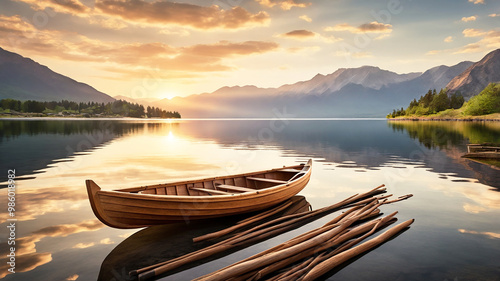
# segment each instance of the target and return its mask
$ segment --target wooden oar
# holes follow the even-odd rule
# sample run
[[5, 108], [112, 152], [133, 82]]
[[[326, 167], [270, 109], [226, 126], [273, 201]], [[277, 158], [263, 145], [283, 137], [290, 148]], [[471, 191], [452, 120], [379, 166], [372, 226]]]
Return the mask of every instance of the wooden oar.
[[388, 230], [379, 236], [361, 244], [360, 245], [345, 251], [326, 260], [316, 266], [304, 276], [303, 281], [311, 281], [316, 279], [323, 275], [334, 268], [351, 259], [366, 252], [383, 243], [387, 241], [400, 232], [411, 225], [414, 221], [414, 219], [410, 219]]
[[145, 280], [152, 277], [157, 276], [184, 265], [230, 249], [244, 245], [250, 241], [254, 242], [257, 240], [264, 240], [294, 228], [298, 224], [304, 223], [310, 219], [325, 215], [334, 211], [345, 207], [360, 200], [385, 192], [384, 184], [377, 187], [365, 193], [357, 194], [335, 204], [317, 210], [311, 211], [301, 214], [295, 214], [279, 218], [267, 223], [262, 224], [249, 230], [245, 231], [225, 240], [213, 245], [171, 260], [163, 262], [136, 270], [131, 271], [129, 275], [139, 275], [139, 280]]

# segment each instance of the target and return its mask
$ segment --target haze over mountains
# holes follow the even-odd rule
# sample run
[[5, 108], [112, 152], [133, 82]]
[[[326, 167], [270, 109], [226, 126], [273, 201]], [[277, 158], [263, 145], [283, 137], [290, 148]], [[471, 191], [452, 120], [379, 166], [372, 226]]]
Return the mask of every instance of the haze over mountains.
[[108, 95], [98, 91], [92, 87], [86, 84], [78, 82], [70, 78], [57, 73], [51, 70], [47, 67], [27, 58], [0, 48], [0, 99], [10, 98], [19, 100], [56, 101], [66, 100], [78, 102], [87, 102], [91, 101], [98, 102], [113, 102], [115, 99]]
[[[466, 61], [452, 66], [438, 66], [421, 73], [399, 74], [372, 66], [365, 66], [347, 69], [343, 68], [327, 75], [318, 74], [311, 79], [275, 88], [261, 88], [254, 86], [246, 86], [222, 87], [214, 92], [162, 100], [147, 99], [137, 100], [123, 96], [114, 97], [147, 106], [153, 106], [180, 112], [184, 118], [226, 118], [279, 117], [284, 115], [288, 117], [383, 117], [394, 108], [405, 107], [413, 98], [417, 99], [431, 89], [439, 90], [446, 87], [453, 91], [459, 91], [467, 98], [476, 95], [490, 83], [500, 81], [500, 49], [492, 52], [476, 63]], [[0, 98], [10, 98], [22, 100], [54, 101], [67, 100], [79, 102], [111, 102], [115, 99], [87, 85], [56, 73], [32, 60], [4, 50], [0, 48]]]
[[418, 98], [430, 89], [442, 89], [456, 76], [460, 74], [473, 64], [472, 62], [462, 62], [453, 66], [440, 66], [432, 68], [423, 73], [399, 74], [371, 66], [348, 69], [340, 69], [328, 75], [318, 74], [310, 80], [298, 82], [290, 85], [284, 85], [278, 88], [259, 88], [254, 86], [234, 87], [224, 87], [214, 92], [162, 101], [156, 103], [163, 107], [174, 108], [183, 113], [184, 117], [274, 117], [277, 111], [286, 113], [298, 117], [383, 117], [394, 108], [406, 106], [413, 99]]

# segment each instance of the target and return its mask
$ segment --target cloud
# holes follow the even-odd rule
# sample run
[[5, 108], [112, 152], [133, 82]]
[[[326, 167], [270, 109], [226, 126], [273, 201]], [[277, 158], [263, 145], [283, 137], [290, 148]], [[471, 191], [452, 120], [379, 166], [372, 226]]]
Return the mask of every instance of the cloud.
[[90, 243], [79, 243], [74, 246], [73, 247], [73, 248], [82, 249], [91, 247], [95, 245], [96, 244], [92, 242]]
[[311, 3], [309, 2], [302, 3], [302, 2], [294, 0], [256, 0], [259, 4], [268, 7], [273, 8], [271, 7], [277, 6], [281, 8], [283, 10], [289, 10], [293, 8], [293, 7], [304, 8], [311, 5]]
[[281, 35], [284, 37], [297, 38], [299, 38], [300, 39], [314, 37], [316, 34], [314, 32], [306, 30], [294, 30]]
[[[32, 270], [40, 266], [48, 263], [52, 261], [52, 257], [50, 253], [32, 253], [24, 255], [16, 255], [16, 266], [15, 273], [22, 272], [27, 272]], [[0, 279], [4, 278], [9, 272], [8, 269], [11, 266], [7, 262], [7, 258], [2, 258], [0, 261]]]
[[474, 204], [465, 203], [463, 207], [465, 212], [476, 214], [487, 211], [487, 209], [485, 207], [477, 205], [472, 205]]
[[435, 55], [443, 51], [439, 50], [432, 50], [430, 51], [429, 51], [425, 54], [428, 55]]
[[33, 9], [38, 10], [43, 10], [47, 8], [50, 8], [57, 12], [75, 14], [81, 14], [90, 13], [91, 9], [77, 0], [59, 0], [55, 1], [47, 0], [15, 0], [17, 1], [26, 3], [30, 5]]
[[69, 32], [50, 30], [38, 30], [17, 16], [10, 17], [0, 16], [0, 45], [5, 46], [13, 45], [14, 49], [21, 49], [29, 52], [47, 57], [59, 58], [69, 61], [85, 61], [137, 67], [139, 65], [144, 68], [173, 72], [185, 72], [191, 76], [195, 72], [222, 71], [232, 70], [233, 68], [225, 63], [226, 59], [241, 56], [255, 55], [275, 50], [280, 46], [276, 42], [256, 41], [235, 42], [221, 41], [215, 43], [176, 47], [162, 43], [127, 43], [96, 40], [84, 36]]
[[353, 33], [391, 33], [392, 31], [392, 25], [388, 24], [380, 23], [376, 21], [372, 22], [363, 24], [357, 27], [352, 26], [346, 23], [336, 25], [332, 27], [327, 27], [323, 30], [328, 31], [347, 31]]
[[451, 36], [449, 36], [445, 38], [444, 41], [444, 42], [448, 43], [453, 42], [453, 37]]
[[103, 0], [95, 2], [94, 8], [90, 8], [84, 5], [79, 0], [24, 0], [23, 2], [28, 3], [34, 10], [41, 10], [50, 8], [58, 12], [89, 19], [96, 16], [107, 17], [106, 19], [92, 20], [92, 22], [101, 21], [104, 27], [109, 26], [113, 28], [123, 25], [119, 20], [128, 22], [134, 24], [151, 24], [163, 27], [170, 24], [179, 26], [205, 30], [216, 29], [236, 29], [264, 25], [268, 24], [270, 17], [266, 12], [261, 11], [254, 14], [241, 7], [237, 6], [226, 10], [216, 5], [206, 6], [166, 1], [155, 1], [135, 0], [131, 1], [119, 0]]
[[96, 3], [95, 7], [103, 14], [119, 17], [128, 21], [143, 22], [153, 24], [173, 24], [177, 25], [188, 26], [199, 29], [212, 29], [216, 28], [231, 29], [236, 29], [244, 27], [267, 24], [270, 18], [268, 14], [263, 11], [253, 14], [238, 6], [225, 10], [216, 5], [208, 6], [201, 6], [185, 3], [181, 3], [165, 1], [158, 1], [148, 2], [140, 0], [131, 1], [115, 0], [104, 0]]
[[483, 36], [487, 33], [483, 31], [482, 30], [470, 28], [471, 29], [466, 29], [462, 32], [465, 38], [466, 37], [476, 37]]
[[383, 33], [387, 33], [392, 32], [392, 25], [389, 24], [379, 23], [375, 21], [374, 22], [363, 24], [358, 27], [359, 31], [364, 32]]
[[97, 25], [107, 29], [116, 30], [120, 30], [125, 28], [129, 26], [128, 25], [125, 21], [119, 19], [102, 17], [103, 16], [95, 16], [93, 17], [89, 17], [88, 22], [91, 24]]
[[494, 14], [490, 14], [489, 17], [500, 17], [500, 14], [498, 14], [492, 13]]
[[72, 234], [89, 231], [95, 231], [104, 227], [104, 226], [100, 221], [96, 219], [83, 221], [77, 224], [65, 224], [46, 227], [43, 228], [34, 232], [33, 233], [32, 237], [65, 237]]
[[110, 238], [105, 238], [101, 240], [100, 243], [101, 244], [109, 245], [110, 244], [114, 244], [114, 240], [113, 242]]
[[[93, 220], [88, 220], [75, 224], [65, 224], [46, 227], [34, 232], [30, 236], [21, 237], [16, 239], [16, 271], [25, 272], [35, 269], [35, 268], [51, 261], [52, 259], [51, 253], [36, 253], [36, 243], [47, 237], [64, 237], [72, 234], [89, 231], [95, 231], [104, 227], [102, 223], [96, 219]], [[7, 267], [3, 270], [6, 264], [5, 259], [0, 259], [0, 280], [7, 271]], [[0, 248], [0, 255], [4, 257], [8, 254], [8, 247]], [[74, 247], [80, 248], [89, 247], [85, 244], [81, 243]]]
[[79, 275], [75, 274], [73, 275], [72, 275], [66, 278], [65, 280], [69, 281], [73, 281], [78, 279], [79, 277]]
[[463, 32], [465, 37], [477, 37], [481, 38], [478, 42], [472, 43], [460, 48], [454, 52], [455, 54], [470, 53], [485, 52], [500, 48], [500, 31], [498, 30], [483, 31], [475, 29], [473, 30], [467, 29]]
[[[80, 188], [66, 187], [57, 186], [50, 188], [45, 188], [33, 189], [25, 188], [16, 195], [18, 199], [25, 203], [19, 205], [18, 209], [16, 209], [16, 218], [20, 221], [24, 221], [36, 219], [39, 216], [49, 213], [62, 212], [65, 204], [86, 201], [88, 202], [88, 197], [85, 191]], [[9, 218], [7, 212], [0, 213], [0, 223], [5, 221]], [[4, 39], [5, 41], [9, 39], [8, 36], [7, 38], [0, 38], [0, 42]], [[0, 24], [0, 36], [2, 33], [2, 27]], [[72, 194], [72, 196], [68, 198], [67, 194]]]
[[475, 4], [484, 4], [484, 0], [469, 0], [467, 1]]
[[299, 19], [301, 19], [305, 21], [310, 23], [311, 21], [312, 23], [312, 20], [309, 16], [305, 15], [301, 15], [303, 16], [299, 16]]
[[500, 239], [500, 233], [492, 232], [482, 232], [474, 231], [463, 229], [458, 229], [458, 230], [460, 233], [469, 234], [483, 235], [488, 237], [492, 239]]
[[477, 16], [470, 16], [468, 17], [462, 17], [461, 21], [466, 22], [475, 21], [477, 18]]

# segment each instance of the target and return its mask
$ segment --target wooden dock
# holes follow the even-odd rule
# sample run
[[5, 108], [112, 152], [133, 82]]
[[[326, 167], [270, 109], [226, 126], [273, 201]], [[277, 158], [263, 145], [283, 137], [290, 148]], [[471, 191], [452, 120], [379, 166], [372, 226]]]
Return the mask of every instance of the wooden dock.
[[473, 158], [494, 159], [500, 159], [500, 146], [495, 144], [468, 144], [467, 147], [467, 153], [462, 157], [469, 158]]

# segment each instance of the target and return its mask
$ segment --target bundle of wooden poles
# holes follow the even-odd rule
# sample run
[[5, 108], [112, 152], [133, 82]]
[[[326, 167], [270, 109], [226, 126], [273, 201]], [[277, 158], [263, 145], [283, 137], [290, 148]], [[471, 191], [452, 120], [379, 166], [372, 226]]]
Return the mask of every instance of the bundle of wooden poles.
[[[320, 217], [341, 209], [350, 208], [323, 226], [303, 234], [277, 246], [197, 279], [198, 281], [217, 280], [313, 280], [352, 258], [364, 253], [385, 242], [409, 226], [414, 220], [407, 221], [390, 229], [377, 237], [358, 245], [369, 236], [395, 222], [396, 212], [380, 219], [380, 206], [406, 199], [413, 195], [405, 195], [393, 200], [387, 200], [392, 195], [376, 196], [387, 191], [382, 185], [365, 193], [355, 195], [330, 206], [319, 209], [296, 214], [286, 215], [267, 222], [262, 222], [267, 218], [289, 207], [289, 202], [268, 211], [250, 218], [222, 231], [195, 238], [194, 242], [216, 238], [233, 233], [231, 237], [207, 247], [180, 257], [130, 272], [131, 275], [138, 275], [138, 280], [144, 280], [164, 274], [185, 265], [237, 247], [247, 246], [273, 237], [302, 225]], [[258, 225], [247, 230], [239, 231], [244, 227], [258, 222]]]

